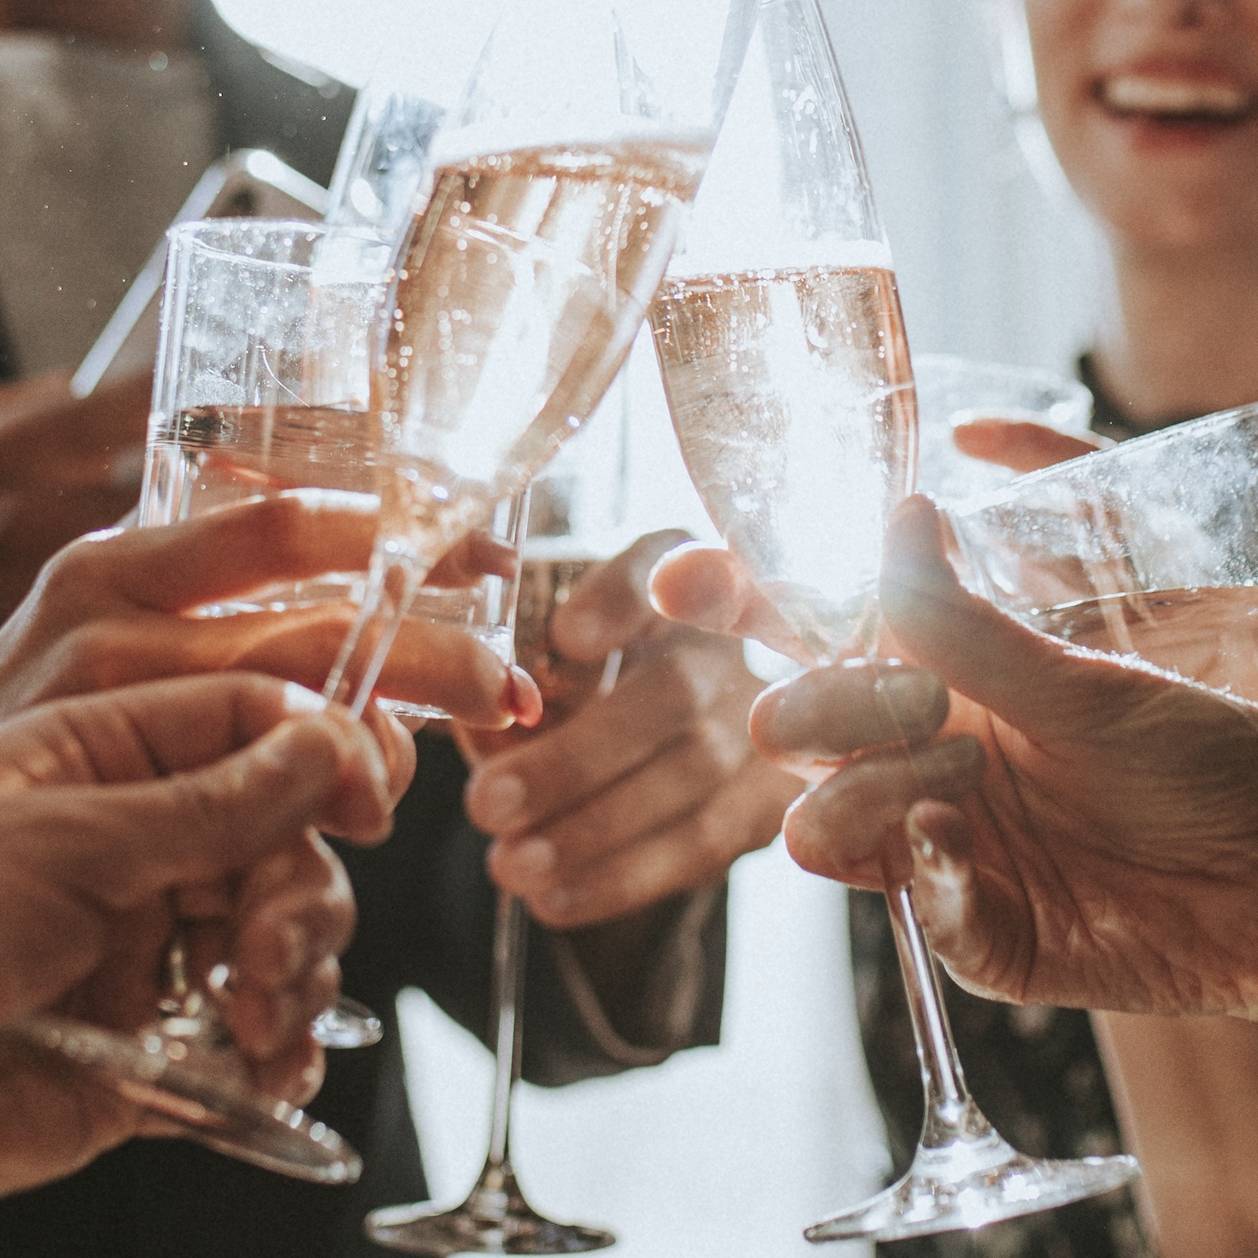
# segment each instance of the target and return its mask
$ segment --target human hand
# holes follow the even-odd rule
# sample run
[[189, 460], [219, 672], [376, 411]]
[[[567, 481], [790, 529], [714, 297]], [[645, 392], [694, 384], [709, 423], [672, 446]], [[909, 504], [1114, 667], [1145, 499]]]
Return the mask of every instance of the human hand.
[[1007, 420], [986, 417], [953, 426], [952, 435], [956, 447], [967, 456], [1004, 467], [1020, 475], [1109, 447], [1113, 443], [1101, 436], [1066, 433], [1045, 424], [1023, 420]]
[[0, 620], [9, 614], [29, 589], [42, 565], [54, 552], [77, 536], [111, 525], [136, 504], [141, 486], [145, 434], [152, 384], [147, 374], [104, 386], [86, 400], [72, 397], [66, 377], [57, 373], [0, 386]]
[[69, 1172], [146, 1127], [144, 1112], [72, 1068], [18, 1048], [3, 1037], [3, 1024], [33, 1011], [51, 1010], [129, 1033], [151, 1018], [174, 916], [188, 925], [191, 957], [232, 963], [236, 979], [226, 1018], [254, 1083], [272, 1094], [300, 1102], [318, 1085], [323, 1057], [310, 1036], [310, 1019], [332, 999], [340, 980], [335, 959], [353, 928], [353, 902], [343, 870], [313, 830], [316, 825], [361, 844], [379, 841], [388, 831], [394, 787], [385, 755], [367, 728], [295, 686], [256, 676], [229, 674], [145, 685], [42, 707], [0, 726], [0, 1028], [0, 1193]]
[[747, 710], [763, 685], [745, 670], [739, 644], [663, 623], [647, 600], [647, 575], [660, 555], [684, 539], [672, 532], [649, 535], [582, 580], [551, 618], [550, 639], [558, 657], [594, 672], [613, 651], [625, 652], [618, 680], [609, 693], [592, 692], [567, 718], [536, 733], [482, 744], [466, 797], [469, 818], [496, 839], [489, 856], [490, 872], [499, 885], [522, 898], [535, 918], [552, 927], [567, 929], [628, 916], [680, 893], [718, 881], [737, 857], [771, 842], [797, 785], [753, 754], [746, 732]]
[[[1141, 664], [1071, 647], [1020, 625], [961, 588], [944, 557], [934, 507], [919, 497], [900, 507], [888, 536], [882, 591], [885, 619], [903, 653], [945, 680], [952, 691], [950, 712], [937, 677], [903, 665], [840, 666], [811, 673], [767, 693], [753, 713], [752, 734], [762, 751], [781, 762], [818, 771], [824, 782], [791, 809], [785, 828], [792, 854], [808, 869], [866, 888], [912, 879], [919, 913], [935, 949], [959, 981], [977, 993], [1017, 1001], [1098, 1006], [1134, 1011], [1258, 1014], [1258, 783], [1251, 769], [1258, 752], [1258, 707]], [[708, 614], [754, 629], [758, 613], [755, 597], [731, 583], [729, 603]], [[691, 555], [718, 598], [728, 560]], [[685, 610], [675, 571], [656, 584], [662, 606]]]
[[[326, 602], [282, 612], [252, 612], [201, 618], [189, 614], [200, 605], [239, 598], [268, 585], [316, 577], [330, 570], [366, 571], [376, 532], [376, 505], [371, 496], [300, 491], [235, 504], [168, 527], [98, 533], [71, 543], [46, 564], [34, 589], [0, 632], [0, 717], [49, 699], [157, 678], [236, 668], [266, 672], [320, 688], [355, 616], [350, 603]], [[382, 675], [378, 689], [393, 698], [439, 706], [471, 724], [499, 728], [517, 718], [534, 719], [541, 706], [534, 684], [460, 629], [408, 617]], [[472, 537], [440, 565], [435, 578], [457, 585], [504, 564], [503, 548]]]

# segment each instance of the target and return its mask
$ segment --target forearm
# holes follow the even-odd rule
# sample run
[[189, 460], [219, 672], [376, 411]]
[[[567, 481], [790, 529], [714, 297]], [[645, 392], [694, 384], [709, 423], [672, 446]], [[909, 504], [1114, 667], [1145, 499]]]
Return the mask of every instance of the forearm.
[[1098, 1013], [1093, 1019], [1127, 1141], [1144, 1166], [1144, 1205], [1150, 1218], [1162, 1258], [1245, 1258], [1258, 1252], [1258, 1093], [1252, 1085], [1258, 1074], [1258, 1025], [1227, 1018], [1149, 1017]]

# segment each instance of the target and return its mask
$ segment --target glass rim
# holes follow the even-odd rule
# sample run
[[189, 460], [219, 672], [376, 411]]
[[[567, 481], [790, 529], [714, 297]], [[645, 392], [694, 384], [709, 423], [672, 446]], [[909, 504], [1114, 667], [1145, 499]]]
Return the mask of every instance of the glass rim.
[[[258, 239], [269, 239], [289, 234], [306, 237], [310, 244], [319, 239], [345, 239], [384, 250], [386, 264], [391, 245], [380, 235], [363, 226], [348, 226], [296, 219], [276, 219], [237, 216], [196, 219], [174, 224], [165, 232], [171, 253], [188, 251], [237, 266], [270, 270], [283, 273], [310, 274], [315, 269], [311, 264], [247, 255], [235, 249], [210, 242], [217, 233], [225, 236], [248, 227], [256, 229]], [[380, 276], [372, 280], [363, 278], [343, 281], [347, 283], [383, 284], [386, 266], [382, 266]]]
[[1087, 459], [1107, 466], [1116, 461], [1132, 457], [1132, 453], [1190, 440], [1214, 429], [1224, 429], [1246, 420], [1258, 420], [1258, 402], [1252, 402], [1158, 429], [1102, 449], [1090, 451], [1016, 478], [1005, 486], [968, 497], [958, 502], [948, 504], [948, 514], [962, 520], [1019, 500], [1027, 488], [1033, 488], [1065, 475], [1069, 476], [1079, 463]]
[[945, 367], [956, 367], [960, 372], [969, 371], [997, 378], [1011, 378], [1052, 387], [1070, 398], [1092, 398], [1093, 394], [1086, 384], [1074, 376], [1040, 365], [1027, 365], [971, 356], [947, 351], [926, 351], [912, 354], [911, 360], [915, 368], [920, 362]]

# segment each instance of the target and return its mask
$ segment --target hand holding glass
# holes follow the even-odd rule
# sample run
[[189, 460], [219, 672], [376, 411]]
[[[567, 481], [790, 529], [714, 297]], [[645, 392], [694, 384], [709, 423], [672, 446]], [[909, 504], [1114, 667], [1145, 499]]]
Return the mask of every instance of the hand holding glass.
[[[813, 666], [869, 650], [876, 634], [876, 584], [887, 515], [911, 483], [915, 460], [916, 408], [907, 344], [891, 260], [876, 213], [858, 139], [816, 0], [768, 0], [760, 5], [756, 36], [693, 217], [687, 249], [678, 255], [650, 315], [673, 419], [692, 478], [714, 522], [794, 635], [796, 661]], [[927, 1114], [916, 1158], [907, 1175], [893, 1187], [806, 1230], [813, 1241], [872, 1237], [889, 1240], [975, 1226], [1047, 1208], [1119, 1186], [1135, 1172], [1130, 1158], [1046, 1163], [1021, 1156], [994, 1131], [967, 1093], [930, 956], [907, 886], [887, 896], [923, 1073]]]

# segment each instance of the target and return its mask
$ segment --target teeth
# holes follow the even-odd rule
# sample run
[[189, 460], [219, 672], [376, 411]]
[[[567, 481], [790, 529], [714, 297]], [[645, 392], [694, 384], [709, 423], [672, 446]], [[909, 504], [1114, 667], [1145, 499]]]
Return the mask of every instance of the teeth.
[[1227, 84], [1130, 75], [1107, 79], [1102, 86], [1102, 95], [1106, 104], [1119, 111], [1158, 114], [1208, 114], [1226, 118], [1240, 115], [1249, 109], [1252, 98], [1238, 88]]

